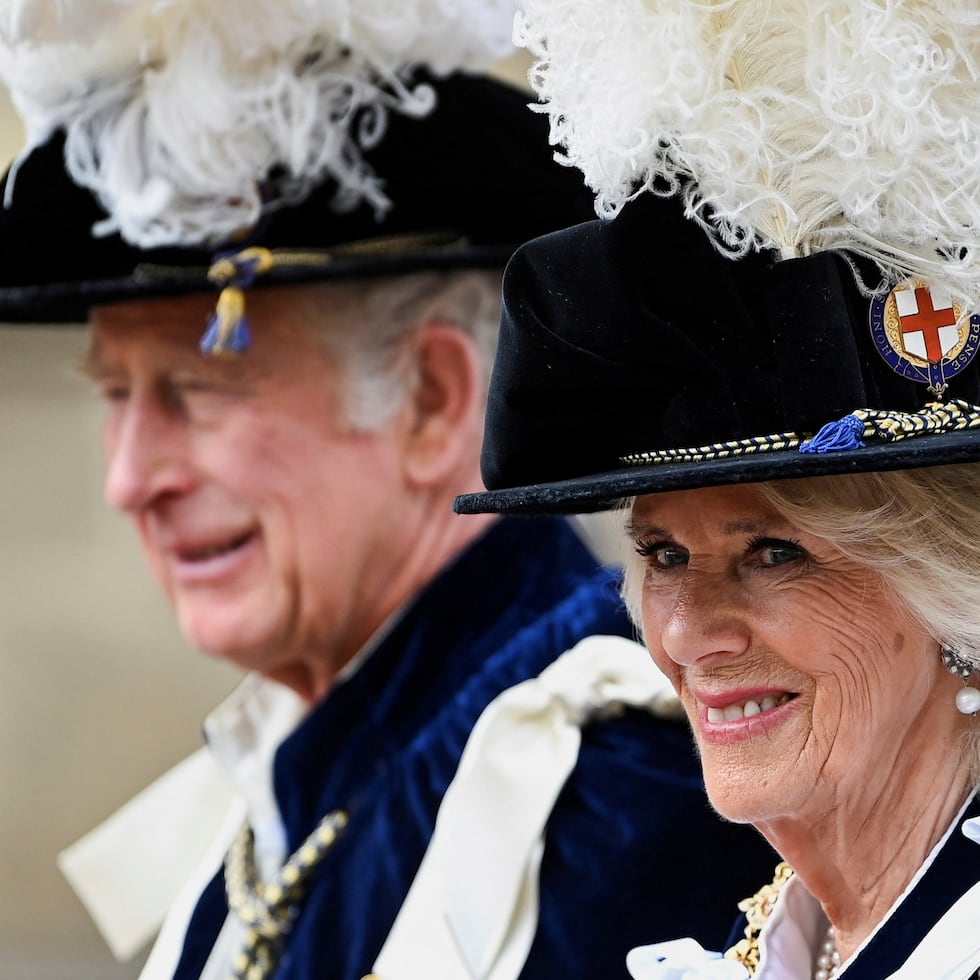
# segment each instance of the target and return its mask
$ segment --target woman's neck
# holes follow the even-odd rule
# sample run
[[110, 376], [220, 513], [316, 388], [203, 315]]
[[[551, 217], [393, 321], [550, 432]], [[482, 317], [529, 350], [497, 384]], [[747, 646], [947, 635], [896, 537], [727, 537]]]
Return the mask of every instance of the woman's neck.
[[866, 791], [844, 795], [823, 811], [803, 818], [779, 818], [759, 825], [759, 829], [796, 872], [803, 884], [819, 901], [833, 927], [842, 961], [847, 959], [872, 932], [901, 895], [946, 831], [973, 790], [968, 771], [954, 752], [944, 765], [916, 766], [902, 778], [891, 778], [875, 793], [873, 777], [867, 780]]

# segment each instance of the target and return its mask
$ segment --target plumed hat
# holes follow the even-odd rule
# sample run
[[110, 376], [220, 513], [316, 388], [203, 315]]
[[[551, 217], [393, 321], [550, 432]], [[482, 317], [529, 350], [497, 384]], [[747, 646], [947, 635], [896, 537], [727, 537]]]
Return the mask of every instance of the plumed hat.
[[459, 0], [331, 2], [243, 0], [45, 2], [0, 2], [0, 73], [27, 125], [28, 147], [4, 179], [4, 207], [0, 212], [0, 322], [83, 320], [91, 304], [209, 289], [467, 267], [501, 267], [519, 242], [590, 215], [592, 204], [577, 172], [554, 164], [545, 121], [527, 110], [528, 95], [491, 78], [461, 70], [484, 67], [510, 51], [511, 3]]
[[524, 0], [519, 27], [538, 60], [532, 76], [551, 116], [552, 138], [595, 190], [601, 219], [544, 237], [519, 249], [506, 272], [504, 318], [486, 428], [482, 470], [489, 492], [459, 499], [459, 511], [589, 511], [634, 494], [791, 477], [916, 467], [980, 459], [980, 268], [980, 17], [967, 2], [885, 4], [876, 0], [746, 0], [680, 5], [654, 0], [614, 0], [609, 4]]

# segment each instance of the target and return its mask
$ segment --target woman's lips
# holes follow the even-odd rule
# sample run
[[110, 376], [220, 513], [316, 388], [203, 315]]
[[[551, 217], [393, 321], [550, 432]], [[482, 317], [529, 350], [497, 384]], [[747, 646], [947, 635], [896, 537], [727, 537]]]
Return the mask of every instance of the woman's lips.
[[722, 692], [691, 691], [698, 702], [701, 729], [705, 737], [714, 741], [732, 737], [739, 738], [770, 732], [772, 724], [778, 724], [787, 706], [799, 696], [797, 692], [779, 688], [766, 687], [762, 688], [744, 688]]
[[769, 694], [759, 698], [749, 698], [743, 701], [736, 701], [724, 707], [718, 707], [708, 706], [706, 710], [707, 720], [711, 723], [718, 723], [741, 720], [768, 712], [787, 703], [792, 698], [788, 692], [779, 695]]

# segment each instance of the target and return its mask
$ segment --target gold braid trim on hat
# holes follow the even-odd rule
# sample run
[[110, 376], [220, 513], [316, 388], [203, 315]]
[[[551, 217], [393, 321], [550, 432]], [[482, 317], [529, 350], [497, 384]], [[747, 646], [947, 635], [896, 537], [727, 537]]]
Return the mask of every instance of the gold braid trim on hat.
[[674, 462], [696, 462], [757, 454], [767, 452], [798, 448], [804, 437], [792, 432], [753, 437], [744, 439], [711, 444], [699, 447], [667, 449], [631, 454], [620, 458], [627, 465], [641, 465]]
[[629, 466], [669, 463], [689, 463], [795, 449], [802, 453], [823, 454], [850, 449], [865, 448], [867, 439], [888, 443], [924, 434], [949, 432], [980, 428], [980, 407], [961, 400], [955, 400], [947, 403], [931, 402], [915, 413], [884, 410], [860, 409], [824, 426], [814, 435], [789, 432], [718, 443], [692, 448], [665, 449], [622, 456], [620, 461]]
[[793, 870], [787, 863], [783, 862], [776, 867], [773, 882], [764, 886], [753, 896], [738, 903], [739, 910], [745, 913], [747, 922], [743, 939], [724, 953], [725, 958], [737, 961], [747, 968], [750, 976], [755, 976], [759, 966], [760, 958], [758, 936], [770, 917], [777, 898], [784, 886], [795, 875]]
[[304, 267], [325, 268], [338, 259], [407, 255], [428, 249], [446, 249], [462, 244], [463, 240], [454, 232], [435, 231], [384, 236], [341, 244], [327, 249], [275, 249], [253, 246], [218, 257], [209, 268], [207, 277], [221, 288], [215, 311], [208, 323], [208, 329], [201, 343], [203, 353], [218, 356], [234, 356], [247, 350], [251, 344], [251, 334], [245, 315], [245, 289], [274, 269]]

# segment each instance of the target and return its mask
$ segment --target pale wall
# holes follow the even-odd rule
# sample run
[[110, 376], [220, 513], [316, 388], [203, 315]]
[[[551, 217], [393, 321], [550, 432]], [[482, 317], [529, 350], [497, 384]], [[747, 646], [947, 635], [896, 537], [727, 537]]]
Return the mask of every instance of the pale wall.
[[[235, 672], [186, 649], [143, 564], [132, 532], [102, 504], [98, 447], [99, 407], [73, 369], [85, 345], [84, 329], [0, 326], [0, 980], [120, 980], [136, 976], [137, 966], [115, 967], [90, 921], [55, 868], [55, 854], [198, 745], [201, 717], [237, 680]], [[5, 164], [20, 146], [21, 135], [0, 92], [0, 163]], [[523, 76], [524, 62], [517, 58], [504, 72], [517, 81]]]
[[130, 529], [101, 503], [98, 443], [99, 408], [73, 370], [85, 340], [82, 329], [0, 328], [0, 730], [0, 979], [5, 980], [106, 980], [136, 976], [136, 967], [116, 970], [99, 937], [54, 865], [55, 854], [198, 745], [201, 716], [234, 684], [235, 673], [185, 648], [145, 569]]
[[[228, 691], [237, 677], [232, 670], [189, 651], [178, 636], [169, 612], [146, 573], [131, 530], [102, 504], [98, 444], [99, 408], [73, 369], [86, 342], [82, 329], [0, 327], [0, 980], [122, 980], [136, 976], [139, 963], [118, 967], [54, 864], [57, 853], [198, 745], [201, 718]], [[21, 130], [0, 91], [0, 164], [5, 165], [21, 145]]]

